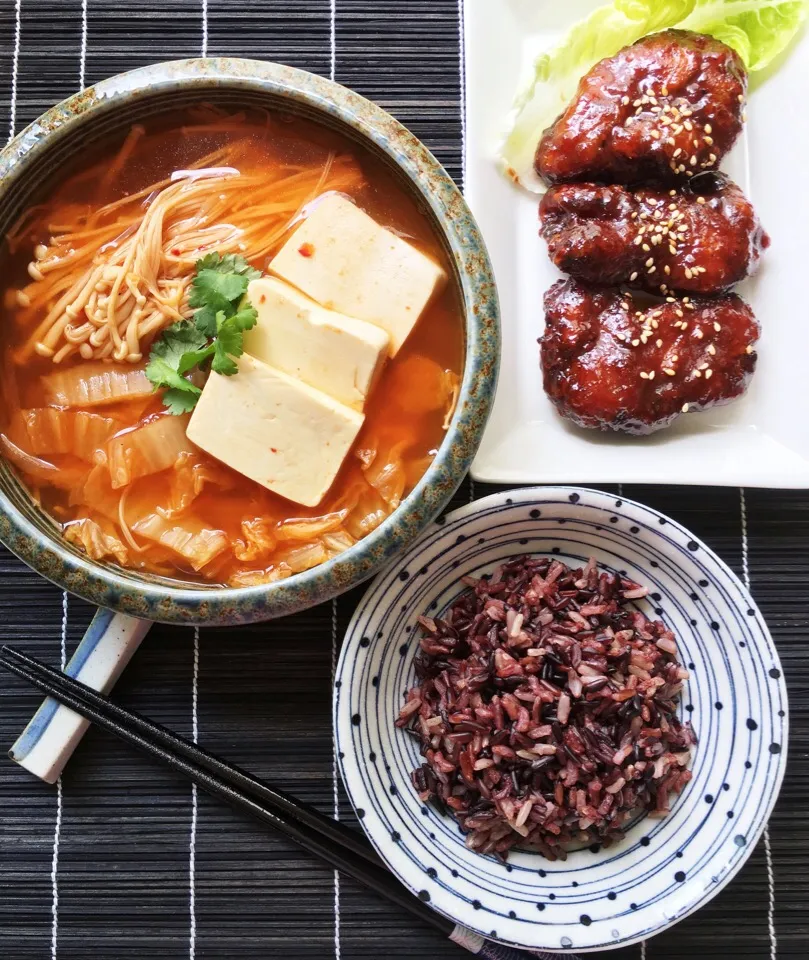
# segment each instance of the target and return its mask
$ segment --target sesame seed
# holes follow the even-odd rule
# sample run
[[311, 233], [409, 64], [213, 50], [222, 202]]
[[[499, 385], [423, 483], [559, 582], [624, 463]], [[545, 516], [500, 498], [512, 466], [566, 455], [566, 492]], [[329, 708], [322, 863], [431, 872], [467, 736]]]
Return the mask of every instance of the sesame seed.
[[660, 139], [660, 133], [656, 130], [652, 130], [651, 132], [651, 136], [655, 139]]
[[670, 368], [663, 368], [663, 372], [669, 376], [674, 376], [676, 375], [676, 371], [674, 369]]
[[698, 327], [694, 332], [695, 338], [696, 336], [699, 340], [703, 339], [703, 332]]
[[674, 189], [673, 189], [669, 191], [669, 195], [672, 197], [676, 197], [677, 193], [678, 192]]
[[671, 269], [669, 265], [665, 265], [664, 267], [664, 271], [666, 275], [670, 275], [671, 271]]
[[683, 296], [683, 303], [686, 304], [690, 302], [690, 298], [689, 296], [685, 296], [684, 298]]
[[741, 93], [737, 98], [739, 103], [743, 103], [744, 101], [744, 97]]
[[648, 374], [648, 378], [649, 380], [653, 380], [655, 375], [655, 372], [654, 371], [650, 371]]
[[711, 163], [715, 163], [717, 159], [717, 157], [714, 153], [710, 153], [709, 156], [709, 160]]
[[693, 376], [697, 378], [701, 378], [703, 373], [699, 370], [694, 370], [693, 372]]
[[716, 355], [716, 349], [714, 345], [713, 344], [709, 344], [707, 348], [708, 353], [713, 356]]
[[707, 370], [709, 367], [709, 363], [705, 362], [703, 362], [703, 363], [699, 365], [698, 369], [702, 371]]
[[668, 95], [668, 89], [666, 85], [661, 86], [661, 95], [665, 97], [666, 96]]
[[631, 342], [632, 346], [638, 346], [640, 342], [639, 339], [633, 339]]
[[747, 112], [745, 108], [741, 113], [741, 119], [743, 123], [747, 121]]
[[753, 346], [749, 344], [746, 348], [745, 352], [749, 355], [753, 353]]
[[633, 106], [635, 107], [639, 107], [643, 104], [641, 99], [638, 99], [633, 102]]
[[675, 363], [679, 360], [679, 356], [678, 355], [674, 355], [671, 357], [671, 361], [674, 363]]
[[636, 280], [638, 276], [638, 271], [633, 271], [629, 278], [631, 282], [632, 281]]
[[[686, 168], [684, 164], [680, 164], [678, 168], [678, 172], [682, 173], [686, 172]], [[691, 175], [690, 171], [688, 175]]]
[[666, 302], [671, 303], [676, 302], [674, 297], [669, 296], [669, 297], [666, 298]]
[[627, 96], [623, 96], [621, 102], [624, 106], [628, 105], [631, 99]]
[[675, 203], [671, 203], [668, 207], [669, 210], [674, 211], [677, 209], [677, 205]]
[[672, 255], [676, 255], [677, 251], [676, 247], [673, 245], [669, 245], [669, 250]]
[[683, 413], [687, 413], [689, 409], [689, 404], [685, 403], [682, 408], [681, 407]]
[[698, 159], [696, 155], [692, 155], [690, 158], [690, 162], [691, 166], [696, 166], [698, 162]]
[[685, 316], [682, 310], [676, 308], [675, 312], [677, 316], [681, 318]]
[[647, 274], [652, 274], [656, 272], [656, 268], [655, 266], [651, 266], [647, 271]]
[[720, 332], [722, 328], [721, 329], [721, 325], [717, 322], [715, 320], [713, 325], [716, 332]]
[[642, 241], [642, 235], [638, 234], [635, 239], [633, 244], [637, 246], [641, 245]]
[[657, 347], [660, 348], [663, 346], [663, 342], [661, 339], [657, 339], [656, 342], [655, 341]]
[[706, 202], [705, 198], [701, 196], [700, 195], [697, 199], [697, 203], [700, 204], [705, 204]]
[[626, 340], [626, 336], [625, 335], [621, 333], [616, 333], [616, 338], [622, 342]]
[[674, 158], [678, 157], [682, 152], [681, 148], [678, 148], [674, 151], [673, 156]]
[[643, 332], [640, 338], [641, 343], [644, 345], [648, 342], [648, 334], [649, 333]]
[[703, 140], [708, 146], [713, 145], [714, 142], [712, 137], [708, 136], [703, 136]]
[[654, 264], [654, 260], [652, 257], [649, 257], [645, 262], [644, 266], [648, 267]]
[[692, 272], [690, 268], [686, 266], [684, 271], [687, 279], [692, 279]]
[[689, 120], [685, 120], [683, 125], [686, 130], [689, 131], [693, 131], [693, 125], [691, 121]]
[[687, 231], [688, 229], [688, 225], [683, 223], [678, 225], [677, 230], [682, 233]]
[[640, 371], [640, 377], [643, 379], [649, 379], [649, 374], [644, 371]]
[[713, 370], [711, 369], [707, 369], [705, 373], [705, 378], [708, 379], [712, 376]]
[[631, 215], [631, 219], [637, 219], [638, 215], [637, 211], [633, 211]]
[[651, 247], [647, 244], [645, 242], [642, 246], [642, 250], [645, 252], [650, 252]]
[[709, 123], [704, 125], [704, 130], [706, 134], [711, 134], [712, 132], [712, 127]]

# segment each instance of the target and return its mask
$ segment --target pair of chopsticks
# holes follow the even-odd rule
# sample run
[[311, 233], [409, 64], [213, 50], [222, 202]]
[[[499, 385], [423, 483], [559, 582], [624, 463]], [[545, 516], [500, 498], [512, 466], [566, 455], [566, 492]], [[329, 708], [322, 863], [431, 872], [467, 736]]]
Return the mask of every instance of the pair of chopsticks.
[[[491, 960], [524, 960], [526, 953], [483, 939], [432, 910], [426, 903], [414, 896], [392, 875], [364, 836], [176, 735], [167, 729], [136, 713], [124, 709], [89, 687], [11, 647], [5, 646], [0, 651], [0, 665], [110, 733], [192, 781], [209, 794], [268, 825], [335, 868], [408, 911], [472, 953]], [[533, 956], [553, 960], [553, 954], [531, 951]]]

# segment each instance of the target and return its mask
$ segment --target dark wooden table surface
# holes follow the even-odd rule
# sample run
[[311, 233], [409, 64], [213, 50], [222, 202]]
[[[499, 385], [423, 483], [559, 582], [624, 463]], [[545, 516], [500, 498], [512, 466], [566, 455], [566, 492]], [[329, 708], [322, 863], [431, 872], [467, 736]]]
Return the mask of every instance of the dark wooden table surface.
[[[40, 784], [7, 760], [0, 762], [0, 957], [8, 960], [164, 958], [204, 958], [449, 960], [463, 954], [428, 930], [413, 930], [409, 918], [251, 823], [247, 823], [100, 733], [90, 731], [56, 788]], [[48, 0], [0, 0], [0, 139], [85, 84], [151, 62], [207, 53], [277, 60], [336, 78], [389, 109], [427, 143], [457, 180], [461, 170], [459, 3], [452, 0]], [[809, 953], [809, 652], [809, 493], [709, 488], [626, 487], [623, 493], [662, 509], [703, 537], [749, 584], [775, 635], [791, 692], [792, 732], [787, 780], [769, 830], [739, 877], [700, 913], [648, 943], [613, 953], [614, 957], [662, 960], [714, 958], [805, 958]], [[355, 822], [335, 774], [329, 695], [334, 657], [359, 591], [323, 607], [274, 623], [235, 630], [153, 629], [115, 693], [120, 700], [188, 736], [196, 726], [201, 743], [323, 809]], [[0, 550], [0, 637], [54, 664], [77, 643], [91, 616], [90, 608], [45, 582]], [[34, 710], [39, 699], [16, 680], [0, 676], [0, 744], [10, 745]], [[456, 502], [471, 496], [466, 483]]]

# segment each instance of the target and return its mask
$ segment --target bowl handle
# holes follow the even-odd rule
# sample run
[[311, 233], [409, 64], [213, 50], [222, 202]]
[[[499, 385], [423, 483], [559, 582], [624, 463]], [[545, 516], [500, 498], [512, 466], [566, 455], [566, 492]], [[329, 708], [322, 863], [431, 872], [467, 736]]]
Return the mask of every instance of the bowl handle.
[[[78, 647], [65, 668], [66, 674], [105, 694], [109, 693], [151, 626], [151, 622], [100, 608], [96, 613]], [[8, 753], [11, 758], [36, 776], [49, 783], [55, 783], [90, 723], [68, 708], [47, 697]]]

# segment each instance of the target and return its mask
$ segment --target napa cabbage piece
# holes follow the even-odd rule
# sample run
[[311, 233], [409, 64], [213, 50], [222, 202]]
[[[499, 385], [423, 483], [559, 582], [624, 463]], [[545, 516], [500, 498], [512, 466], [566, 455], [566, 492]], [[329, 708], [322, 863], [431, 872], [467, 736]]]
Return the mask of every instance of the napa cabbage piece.
[[185, 434], [189, 420], [188, 415], [178, 417], [165, 415], [143, 425], [115, 436], [108, 444], [109, 469], [113, 489], [119, 489], [140, 478], [154, 474], [173, 467], [181, 456], [192, 453], [197, 450]]
[[377, 491], [392, 513], [400, 504], [406, 485], [406, 474], [404, 469], [402, 457], [403, 449], [409, 444], [405, 442], [393, 445], [391, 449], [383, 454], [378, 454], [368, 466], [364, 467], [364, 472], [367, 482]]
[[23, 450], [5, 434], [0, 434], [0, 449], [8, 461], [24, 474], [30, 480], [37, 484], [41, 483], [50, 484], [60, 489], [71, 490], [82, 483], [87, 475], [87, 468], [70, 464], [57, 466], [49, 461], [34, 456]]
[[420, 415], [446, 408], [452, 398], [454, 382], [458, 377], [446, 370], [435, 361], [422, 355], [412, 354], [402, 361], [394, 364], [389, 374], [388, 387], [392, 400], [395, 405], [409, 414]]
[[193, 453], [182, 453], [176, 461], [171, 478], [171, 489], [168, 507], [158, 507], [157, 512], [167, 520], [187, 512], [206, 486], [213, 486], [222, 491], [231, 489], [234, 481], [230, 472], [211, 462], [200, 461]]
[[281, 522], [275, 528], [274, 533], [279, 542], [290, 541], [313, 540], [324, 534], [335, 531], [341, 527], [349, 511], [345, 509], [314, 518], [292, 519]]
[[230, 576], [230, 585], [234, 587], [245, 587], [263, 585], [290, 577], [294, 573], [286, 563], [282, 562], [266, 569], [243, 571], [238, 571]]
[[237, 559], [246, 563], [269, 559], [276, 547], [278, 542], [274, 532], [275, 522], [262, 517], [258, 517], [251, 520], [243, 521], [241, 525], [242, 538], [236, 540], [233, 546], [233, 552]]
[[326, 561], [329, 557], [325, 547], [321, 541], [315, 542], [293, 547], [286, 551], [281, 561], [294, 573], [301, 573]]
[[165, 519], [155, 512], [137, 521], [131, 528], [132, 532], [145, 539], [153, 541], [172, 551], [190, 563], [193, 569], [198, 572], [215, 558], [230, 547], [229, 539], [223, 531], [205, 527], [201, 522], [189, 518], [181, 523]]
[[88, 407], [114, 403], [151, 395], [154, 389], [142, 367], [118, 366], [99, 361], [79, 364], [44, 376], [42, 382], [48, 401], [58, 406], [75, 407]]
[[766, 68], [789, 44], [809, 14], [809, 0], [615, 0], [596, 9], [586, 18], [575, 24], [556, 49], [538, 56], [525, 84], [517, 93], [507, 125], [507, 131], [498, 151], [498, 162], [508, 177], [532, 192], [543, 192], [545, 187], [533, 168], [534, 153], [543, 131], [552, 124], [575, 94], [580, 80], [596, 63], [648, 34], [673, 27], [712, 35], [737, 51], [751, 73]]
[[377, 491], [371, 487], [365, 486], [358, 496], [344, 524], [346, 531], [357, 540], [361, 539], [379, 526], [391, 512], [388, 506]]
[[116, 419], [92, 413], [52, 407], [45, 407], [20, 411], [20, 437], [24, 448], [35, 455], [48, 454], [69, 454], [89, 463], [93, 463], [97, 452], [103, 449], [111, 436], [121, 428], [121, 423]]
[[321, 538], [324, 545], [328, 552], [330, 557], [336, 556], [355, 544], [357, 542], [345, 529], [341, 528], [326, 534]]
[[91, 559], [100, 560], [112, 559], [122, 566], [127, 566], [129, 562], [129, 552], [123, 542], [113, 535], [105, 532], [97, 522], [89, 518], [84, 518], [65, 525], [64, 534], [66, 540], [82, 548]]

